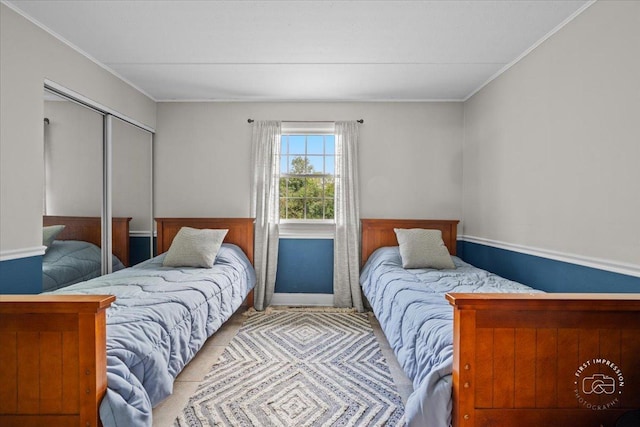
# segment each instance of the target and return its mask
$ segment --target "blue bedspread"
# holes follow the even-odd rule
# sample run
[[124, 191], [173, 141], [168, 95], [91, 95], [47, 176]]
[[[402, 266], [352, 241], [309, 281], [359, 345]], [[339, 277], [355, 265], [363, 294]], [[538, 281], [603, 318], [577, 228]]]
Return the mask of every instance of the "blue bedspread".
[[237, 310], [255, 283], [255, 271], [241, 249], [235, 245], [223, 244], [212, 269], [161, 267], [164, 254], [131, 268], [62, 289], [55, 294], [112, 294], [117, 299], [107, 311], [107, 371], [108, 389], [100, 407], [100, 416], [104, 427], [150, 427], [152, 423], [152, 408], [172, 393], [174, 379], [213, 333]]
[[[97, 277], [101, 275], [101, 249], [97, 246], [91, 243], [83, 241], [67, 240], [55, 240], [47, 250], [43, 258], [43, 292], [48, 292]], [[124, 266], [117, 257], [113, 256], [112, 261], [113, 271], [123, 270]]]
[[529, 287], [503, 278], [472, 266], [453, 256], [456, 268], [449, 270], [419, 269], [403, 269], [398, 247], [386, 247], [376, 250], [368, 260], [361, 273], [360, 283], [403, 370], [413, 383], [414, 392], [409, 396], [405, 411], [408, 426], [425, 427], [449, 427], [451, 420], [451, 408], [453, 349], [453, 309], [443, 295], [449, 292], [469, 293], [474, 292], [503, 293], [524, 292], [540, 292]]

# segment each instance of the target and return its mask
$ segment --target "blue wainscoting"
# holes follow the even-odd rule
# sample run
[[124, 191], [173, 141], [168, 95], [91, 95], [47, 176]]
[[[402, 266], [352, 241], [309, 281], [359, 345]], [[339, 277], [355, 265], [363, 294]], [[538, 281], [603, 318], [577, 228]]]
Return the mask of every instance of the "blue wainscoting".
[[333, 239], [295, 239], [281, 238], [279, 242], [278, 265], [275, 288], [275, 293], [296, 293], [333, 294]]
[[37, 294], [42, 292], [42, 255], [9, 260], [0, 262], [0, 294]]
[[640, 277], [625, 275], [598, 269], [517, 252], [465, 241], [457, 241], [458, 256], [468, 263], [507, 278], [547, 292], [590, 293], [640, 293]]
[[[130, 236], [129, 241], [130, 239], [130, 266], [133, 266], [152, 257], [150, 252], [149, 241], [149, 237]], [[154, 237], [154, 254], [156, 251], [156, 237]]]

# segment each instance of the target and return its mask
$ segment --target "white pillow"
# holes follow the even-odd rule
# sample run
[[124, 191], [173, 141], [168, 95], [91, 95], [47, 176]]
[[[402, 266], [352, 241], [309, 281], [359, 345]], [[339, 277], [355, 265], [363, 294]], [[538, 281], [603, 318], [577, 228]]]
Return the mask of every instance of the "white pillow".
[[400, 229], [394, 228], [397, 237], [403, 268], [420, 268], [451, 269], [456, 268], [447, 249], [442, 239], [442, 234], [440, 230], [426, 229]]
[[43, 244], [48, 249], [59, 234], [63, 231], [66, 226], [64, 225], [53, 225], [49, 226], [43, 226]]
[[228, 231], [227, 229], [198, 229], [187, 227], [182, 227], [174, 238], [168, 251], [163, 261], [163, 266], [170, 267], [195, 267], [212, 268], [218, 251]]

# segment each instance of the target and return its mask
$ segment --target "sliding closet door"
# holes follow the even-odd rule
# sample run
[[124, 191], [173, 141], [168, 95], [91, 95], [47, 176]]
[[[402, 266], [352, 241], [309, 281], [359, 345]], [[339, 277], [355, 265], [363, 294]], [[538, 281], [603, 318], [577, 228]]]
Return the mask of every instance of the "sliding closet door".
[[45, 159], [45, 190], [44, 211], [45, 215], [66, 216], [85, 216], [100, 217], [102, 204], [102, 179], [103, 115], [49, 92], [45, 92], [44, 110], [45, 114], [44, 151]]
[[102, 269], [96, 275], [109, 273], [126, 266], [134, 265], [153, 256], [153, 243], [154, 225], [152, 207], [152, 154], [153, 129], [92, 100], [52, 82], [45, 82], [45, 128], [44, 137], [45, 197], [43, 201], [44, 225], [50, 225], [57, 221], [66, 226], [64, 233], [74, 227], [79, 231], [70, 236], [60, 236], [69, 240], [76, 239], [91, 241], [97, 246], [100, 258], [97, 262]]
[[135, 126], [113, 117], [111, 131], [111, 191], [112, 217], [130, 217], [130, 255], [125, 265], [134, 265], [153, 256], [153, 230], [152, 195], [152, 134]]
[[104, 252], [102, 224], [104, 177], [103, 173], [104, 151], [104, 115], [73, 100], [45, 89], [43, 110], [44, 114], [43, 153], [44, 182], [43, 213], [43, 243], [46, 247], [42, 265], [43, 273], [42, 277], [43, 291], [51, 291], [104, 273]]

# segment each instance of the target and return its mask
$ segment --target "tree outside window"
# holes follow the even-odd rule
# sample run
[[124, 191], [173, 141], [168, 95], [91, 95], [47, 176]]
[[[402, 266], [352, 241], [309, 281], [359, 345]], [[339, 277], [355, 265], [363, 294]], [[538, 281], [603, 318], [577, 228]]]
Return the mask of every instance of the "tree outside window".
[[280, 218], [288, 220], [334, 220], [334, 165], [335, 153], [334, 149], [335, 139], [334, 135], [282, 135], [280, 182]]

